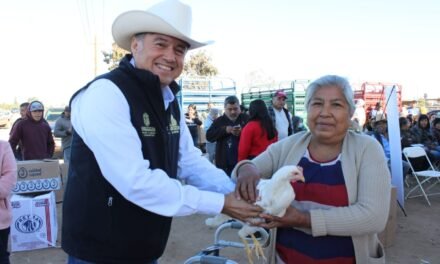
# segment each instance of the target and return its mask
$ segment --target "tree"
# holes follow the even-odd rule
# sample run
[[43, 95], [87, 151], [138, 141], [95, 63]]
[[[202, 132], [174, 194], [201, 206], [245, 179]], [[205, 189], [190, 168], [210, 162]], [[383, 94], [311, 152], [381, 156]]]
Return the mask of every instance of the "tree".
[[103, 61], [106, 63], [110, 65], [108, 69], [111, 70], [115, 68], [119, 65], [120, 60], [127, 54], [129, 53], [129, 52], [121, 48], [115, 43], [113, 43], [112, 46], [112, 51], [110, 52], [102, 51], [102, 53], [104, 57]]
[[262, 69], [258, 69], [252, 71], [247, 74], [246, 75], [246, 82], [248, 89], [256, 88], [263, 89], [273, 89], [275, 86], [275, 81], [273, 77], [267, 74]]
[[191, 54], [188, 60], [185, 62], [183, 72], [184, 75], [192, 77], [199, 76], [207, 76], [205, 77], [215, 76], [218, 74], [218, 70], [212, 63], [212, 58], [208, 55], [207, 55], [205, 50], [200, 50], [195, 53]]

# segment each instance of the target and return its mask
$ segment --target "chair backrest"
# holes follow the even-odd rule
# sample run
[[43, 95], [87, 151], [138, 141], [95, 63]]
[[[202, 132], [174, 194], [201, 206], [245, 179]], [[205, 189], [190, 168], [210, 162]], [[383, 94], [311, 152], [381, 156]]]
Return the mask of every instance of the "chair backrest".
[[417, 146], [418, 147], [407, 147], [403, 149], [403, 154], [409, 158], [416, 158], [426, 156], [426, 154], [425, 150], [421, 147]]
[[407, 147], [403, 149], [403, 153], [410, 166], [413, 171], [430, 170], [435, 170], [424, 148], [416, 146], [417, 147]]

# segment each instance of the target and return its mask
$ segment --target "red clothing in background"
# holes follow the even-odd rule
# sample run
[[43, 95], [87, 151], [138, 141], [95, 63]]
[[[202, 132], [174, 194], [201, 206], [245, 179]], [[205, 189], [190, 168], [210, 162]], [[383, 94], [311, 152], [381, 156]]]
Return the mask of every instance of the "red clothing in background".
[[254, 157], [258, 155], [264, 151], [271, 144], [278, 140], [278, 136], [276, 136], [270, 140], [267, 139], [267, 133], [261, 126], [259, 121], [249, 121], [242, 130], [239, 143], [238, 154], [238, 161], [244, 160], [251, 156]]

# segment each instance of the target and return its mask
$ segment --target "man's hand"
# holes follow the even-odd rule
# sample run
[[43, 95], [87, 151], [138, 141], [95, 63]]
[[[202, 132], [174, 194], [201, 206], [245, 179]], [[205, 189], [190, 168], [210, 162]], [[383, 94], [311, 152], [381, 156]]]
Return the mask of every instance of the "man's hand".
[[251, 203], [256, 203], [257, 193], [256, 187], [261, 177], [259, 172], [255, 165], [248, 163], [249, 164], [244, 164], [239, 167], [237, 171], [237, 182], [236, 186], [235, 193], [237, 199], [243, 199]]
[[232, 126], [232, 131], [231, 133], [235, 136], [239, 136], [241, 132], [241, 127], [239, 126], [234, 126], [233, 128]]
[[233, 134], [235, 136], [239, 136], [241, 132], [241, 126], [237, 125], [238, 126], [226, 126], [226, 132], [229, 134]]
[[234, 195], [234, 193], [229, 193], [229, 194], [225, 196], [225, 203], [221, 213], [226, 214], [234, 218], [242, 221], [246, 221], [246, 219], [257, 217], [259, 216], [262, 211], [262, 208], [256, 205], [249, 203], [248, 203], [243, 200], [238, 200]]
[[267, 214], [260, 214], [259, 217], [264, 218], [266, 222], [262, 222], [255, 224], [257, 226], [269, 229], [273, 228], [282, 227], [296, 227], [311, 228], [311, 223], [310, 214], [307, 212], [302, 212], [293, 207], [289, 206], [287, 209], [285, 214], [281, 217], [276, 216]]

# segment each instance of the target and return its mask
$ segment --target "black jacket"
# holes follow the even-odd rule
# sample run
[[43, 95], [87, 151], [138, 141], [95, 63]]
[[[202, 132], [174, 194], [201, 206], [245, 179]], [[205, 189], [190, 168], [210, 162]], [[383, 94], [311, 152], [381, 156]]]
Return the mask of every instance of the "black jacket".
[[232, 126], [239, 125], [243, 128], [248, 121], [249, 117], [245, 114], [240, 114], [235, 121], [232, 121], [224, 114], [213, 122], [206, 134], [206, 139], [211, 142], [217, 142], [216, 146], [216, 150], [215, 163], [217, 167], [223, 170], [230, 176], [231, 171], [233, 167], [237, 164], [238, 158], [238, 153], [239, 137], [233, 135], [226, 132], [226, 126]]
[[[155, 214], [137, 206], [124, 198], [103, 176], [93, 153], [85, 144], [83, 140], [74, 130], [71, 149], [71, 159], [69, 169], [68, 183], [66, 187], [63, 205], [62, 247], [68, 254], [80, 259], [97, 263], [147, 263], [159, 258], [162, 254], [166, 245], [171, 225], [171, 218]], [[180, 131], [179, 127], [180, 117], [179, 105], [176, 98], [165, 111], [159, 78], [150, 72], [134, 68], [130, 63], [131, 56], [127, 55], [121, 62], [119, 67], [111, 72], [99, 77], [111, 80], [118, 86], [124, 95], [130, 107], [131, 122], [141, 140], [143, 157], [149, 161], [151, 169], [161, 168], [169, 175], [174, 177], [177, 173], [177, 165]], [[170, 86], [174, 93], [178, 92], [179, 87], [174, 83]]]

